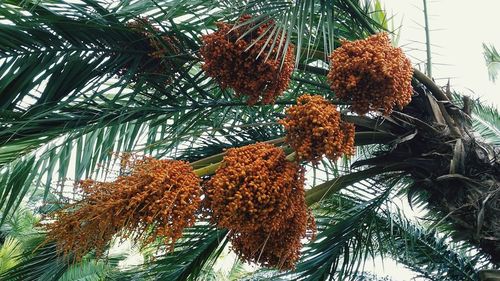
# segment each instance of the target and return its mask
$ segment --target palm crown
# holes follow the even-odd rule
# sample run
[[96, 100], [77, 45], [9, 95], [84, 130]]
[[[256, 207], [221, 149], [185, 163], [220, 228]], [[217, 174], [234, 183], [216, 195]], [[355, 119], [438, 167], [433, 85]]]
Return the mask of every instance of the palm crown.
[[[254, 271], [252, 279], [356, 279], [366, 260], [376, 255], [392, 257], [427, 279], [478, 280], [479, 270], [497, 266], [500, 258], [497, 204], [500, 172], [498, 112], [448, 89], [444, 91], [420, 71], [407, 67], [399, 49], [373, 43], [372, 53], [386, 62], [381, 69], [349, 57], [344, 66], [331, 52], [350, 53], [347, 41], [360, 40], [385, 31], [386, 25], [370, 3], [348, 0], [326, 1], [116, 1], [27, 1], [7, 0], [0, 4], [0, 200], [2, 236], [15, 237], [16, 222], [26, 205], [41, 214], [73, 215], [66, 203], [100, 215], [112, 193], [121, 203], [136, 200], [125, 181], [133, 179], [137, 187], [144, 178], [160, 177], [154, 170], [160, 166], [194, 176], [193, 181], [169, 179], [168, 189], [191, 195], [203, 192], [201, 207], [185, 209], [181, 231], [168, 246], [159, 238], [181, 224], [175, 210], [166, 213], [159, 232], [152, 217], [146, 226], [134, 211], [117, 224], [105, 224], [121, 214], [115, 208], [99, 218], [104, 222], [82, 239], [90, 248], [75, 259], [74, 247], [62, 254], [57, 242], [74, 232], [67, 222], [78, 228], [93, 220], [83, 215], [76, 220], [60, 220], [62, 230], [46, 237], [44, 230], [51, 221], [44, 220], [29, 236], [16, 238], [24, 253], [1, 274], [5, 280], [67, 280], [87, 272], [89, 279], [159, 279], [164, 280], [209, 279], [208, 270], [230, 243], [241, 258], [268, 267]], [[142, 265], [122, 270], [115, 266], [122, 257], [98, 257], [109, 245], [109, 237], [97, 251], [89, 251], [99, 241], [94, 236], [104, 231], [113, 238], [125, 224], [132, 227], [127, 236], [136, 237], [146, 258]], [[226, 181], [242, 180], [238, 187], [252, 189], [244, 168], [231, 170], [232, 164], [252, 167], [254, 173], [266, 176], [258, 202], [278, 202], [271, 211], [253, 210], [247, 199], [229, 206]], [[150, 199], [167, 189], [156, 185], [134, 206], [166, 208], [188, 204], [176, 199], [154, 202]], [[406, 196], [411, 205], [425, 209], [430, 222], [421, 223], [407, 217], [396, 201]], [[120, 155], [151, 155], [152, 166], [141, 166], [139, 174], [120, 162]], [[71, 188], [73, 182], [88, 178], [101, 179], [109, 183], [83, 184], [85, 194]], [[372, 80], [356, 77], [356, 67], [371, 67]], [[315, 217], [317, 237], [301, 246], [303, 237], [312, 238], [311, 210]], [[233, 36], [231, 44], [209, 44], [214, 40]], [[387, 91], [407, 94], [394, 98], [375, 95]], [[287, 196], [266, 192], [269, 185], [281, 189]], [[274, 248], [264, 246], [277, 233]], [[359, 89], [360, 100], [353, 97], [351, 89]], [[304, 168], [309, 188], [303, 189]], [[223, 60], [234, 53], [231, 64]], [[286, 240], [293, 233], [298, 233], [295, 240]], [[294, 251], [286, 252], [281, 252], [294, 244]], [[314, 120], [303, 126], [302, 119]], [[294, 212], [278, 211], [293, 207]], [[197, 177], [204, 183], [198, 189]]]

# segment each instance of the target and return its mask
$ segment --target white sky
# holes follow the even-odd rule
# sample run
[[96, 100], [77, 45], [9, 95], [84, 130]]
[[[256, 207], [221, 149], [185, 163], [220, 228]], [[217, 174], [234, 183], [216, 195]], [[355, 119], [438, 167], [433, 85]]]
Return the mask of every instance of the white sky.
[[[433, 75], [437, 83], [444, 86], [450, 77], [452, 88], [464, 94], [471, 94], [472, 90], [476, 96], [490, 104], [500, 107], [500, 80], [495, 84], [489, 81], [488, 74], [483, 55], [482, 43], [494, 44], [497, 50], [500, 49], [500, 0], [478, 0], [474, 1], [456, 0], [428, 0], [429, 22], [432, 31], [430, 35], [433, 55]], [[424, 20], [422, 0], [382, 0], [388, 13], [395, 15], [394, 25], [398, 26], [403, 19], [403, 25], [399, 44], [410, 56], [425, 60], [425, 35], [423, 27]], [[422, 50], [410, 50], [414, 48]]]

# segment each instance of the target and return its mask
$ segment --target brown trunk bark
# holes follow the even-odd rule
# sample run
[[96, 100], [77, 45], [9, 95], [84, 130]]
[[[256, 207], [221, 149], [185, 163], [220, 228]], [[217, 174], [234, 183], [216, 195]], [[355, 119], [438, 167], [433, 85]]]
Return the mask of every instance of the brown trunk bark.
[[[444, 221], [448, 221], [453, 225], [455, 238], [469, 242], [491, 256], [493, 262], [500, 265], [500, 148], [484, 143], [471, 131], [470, 112], [470, 101], [465, 98], [463, 109], [450, 102], [447, 94], [442, 92], [431, 80], [417, 73], [416, 77], [424, 83], [414, 83], [415, 95], [410, 105], [401, 112], [394, 112], [391, 116], [381, 119], [380, 123], [398, 124], [397, 128], [386, 126], [377, 128], [400, 136], [399, 142], [393, 144], [389, 150], [370, 160], [360, 161], [357, 165], [383, 166], [389, 164], [401, 163], [402, 168], [414, 181], [408, 194], [424, 194], [429, 207]], [[357, 124], [359, 130], [374, 129], [361, 126]]]

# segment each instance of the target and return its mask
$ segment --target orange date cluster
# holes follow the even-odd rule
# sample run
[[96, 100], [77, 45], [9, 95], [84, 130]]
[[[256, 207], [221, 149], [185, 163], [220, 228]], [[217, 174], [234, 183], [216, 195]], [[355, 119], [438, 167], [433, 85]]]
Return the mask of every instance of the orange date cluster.
[[130, 171], [128, 175], [119, 176], [114, 182], [101, 182], [90, 180], [84, 180], [79, 183], [84, 195], [82, 200], [52, 214], [55, 221], [44, 226], [48, 231], [47, 239], [56, 241], [59, 252], [67, 256], [72, 255], [75, 260], [79, 260], [91, 250], [95, 250], [97, 256], [101, 256], [115, 234], [123, 238], [130, 238], [134, 241], [140, 241], [146, 244], [150, 243], [159, 238], [172, 250], [176, 241], [182, 236], [183, 228], [194, 225], [195, 219], [195, 213], [201, 204], [201, 193], [200, 180], [194, 173], [188, 162], [169, 160], [159, 160], [154, 158], [146, 157], [141, 159], [126, 160]]
[[[143, 38], [142, 40], [135, 42], [133, 48], [137, 50], [142, 50], [148, 53], [148, 55], [143, 57], [139, 63], [135, 74], [133, 80], [137, 80], [142, 76], [157, 78], [165, 83], [170, 83], [171, 80], [176, 71], [175, 66], [171, 58], [181, 53], [179, 48], [180, 42], [175, 36], [163, 34], [157, 27], [153, 26], [147, 18], [140, 18], [126, 25], [129, 28]], [[118, 74], [122, 76], [132, 67], [131, 63], [120, 70]]]
[[286, 221], [286, 226], [273, 232], [256, 231], [239, 233], [234, 233], [231, 240], [232, 248], [241, 259], [248, 262], [254, 262], [262, 266], [278, 268], [280, 270], [293, 270], [300, 257], [300, 251], [302, 247], [302, 239], [306, 239], [311, 240], [315, 238], [316, 227], [314, 218], [307, 208], [297, 208], [293, 217]]
[[231, 233], [232, 248], [246, 261], [258, 263], [263, 266], [291, 269], [298, 260], [302, 244], [301, 239], [305, 237], [308, 230], [314, 231], [314, 220], [305, 203], [304, 176], [303, 169], [297, 164], [286, 160], [286, 156], [282, 149], [270, 144], [259, 143], [243, 147], [229, 149], [224, 158], [224, 164], [218, 169], [216, 173], [205, 185], [206, 205], [212, 222], [219, 227], [229, 229]]
[[[290, 43], [285, 51], [286, 36], [280, 30], [276, 30], [273, 20], [265, 22], [256, 27], [254, 23], [243, 24], [252, 18], [248, 15], [244, 15], [239, 19], [238, 26], [221, 22], [217, 23], [218, 30], [202, 37], [203, 43], [200, 53], [204, 61], [202, 68], [209, 76], [215, 78], [222, 88], [232, 88], [237, 95], [247, 96], [247, 104], [252, 105], [260, 101], [265, 104], [271, 103], [287, 89], [295, 65], [294, 46]], [[278, 36], [274, 44], [270, 34]]]
[[392, 46], [387, 33], [379, 33], [363, 40], [351, 41], [342, 41], [342, 45], [333, 52], [330, 57], [330, 69], [327, 77], [332, 89], [340, 100], [352, 102], [352, 111], [362, 115], [372, 111], [377, 111], [381, 109], [384, 115], [390, 114], [396, 105], [400, 110], [411, 101], [412, 91], [411, 82], [413, 71], [410, 60], [406, 57], [401, 49]]
[[344, 154], [350, 156], [354, 154], [354, 137], [355, 129], [353, 124], [341, 120], [340, 114], [335, 105], [324, 99], [322, 96], [305, 94], [296, 99], [298, 104], [287, 109], [285, 118], [279, 121], [284, 127], [286, 131], [285, 141], [292, 147], [297, 154], [297, 160], [303, 160], [317, 163], [325, 154], [328, 159], [335, 161]]

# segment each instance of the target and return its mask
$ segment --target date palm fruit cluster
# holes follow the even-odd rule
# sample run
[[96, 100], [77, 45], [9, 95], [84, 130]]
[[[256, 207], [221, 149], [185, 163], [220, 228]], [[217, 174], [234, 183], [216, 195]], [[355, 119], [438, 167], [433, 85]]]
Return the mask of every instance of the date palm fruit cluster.
[[411, 101], [412, 90], [411, 81], [413, 73], [411, 63], [400, 48], [393, 47], [387, 33], [378, 33], [363, 40], [351, 41], [342, 41], [342, 46], [336, 49], [330, 56], [330, 69], [327, 77], [333, 90], [340, 100], [352, 102], [352, 111], [362, 115], [382, 108], [384, 116], [390, 114], [395, 106], [402, 108]]
[[270, 20], [256, 27], [254, 23], [244, 23], [252, 18], [248, 14], [240, 18], [237, 26], [221, 22], [217, 23], [218, 30], [202, 37], [203, 43], [200, 53], [204, 61], [202, 68], [209, 76], [215, 78], [222, 88], [230, 87], [239, 95], [247, 96], [247, 104], [252, 105], [259, 101], [265, 104], [274, 102], [288, 87], [291, 75], [293, 71], [295, 62], [294, 55], [294, 48], [291, 44], [285, 49], [285, 44], [281, 43], [287, 40], [285, 34], [278, 38], [274, 45], [269, 39], [270, 29], [274, 28], [274, 22]]
[[[305, 94], [297, 99], [297, 104], [286, 111], [286, 117], [280, 121], [287, 133], [285, 140], [295, 151], [297, 161], [289, 161], [282, 149], [271, 144], [261, 143], [228, 149], [217, 172], [200, 187], [201, 180], [187, 162], [144, 157], [122, 158], [122, 169], [127, 172], [112, 182], [85, 180], [78, 183], [83, 192], [83, 199], [52, 214], [54, 221], [45, 225], [50, 240], [56, 240], [59, 251], [78, 260], [93, 249], [99, 257], [115, 235], [147, 244], [160, 239], [172, 250], [176, 241], [182, 236], [183, 229], [194, 224], [197, 210], [203, 205], [205, 213], [216, 226], [228, 229], [233, 250], [244, 260], [268, 267], [276, 267], [282, 270], [293, 269], [300, 256], [303, 239], [314, 239], [316, 231], [315, 221], [305, 202], [304, 170], [297, 162], [306, 161], [317, 163], [324, 155], [331, 160], [354, 153], [354, 125], [343, 121], [336, 106], [320, 96]], [[269, 21], [252, 30], [253, 24], [237, 26], [218, 22], [219, 30], [203, 37], [203, 45], [200, 52], [204, 59], [203, 69], [224, 87], [231, 87], [240, 95], [247, 95], [249, 105], [257, 102], [270, 103], [287, 88], [294, 65], [293, 47], [286, 50], [279, 46], [268, 47], [266, 33], [273, 23]], [[363, 40], [343, 43], [331, 56], [331, 67], [328, 77], [332, 88], [340, 99], [352, 102], [352, 111], [362, 114], [382, 107], [384, 114], [390, 114], [394, 105], [401, 107], [410, 102], [412, 89], [410, 82], [412, 74], [411, 65], [400, 49], [391, 47], [387, 34], [378, 34]], [[163, 62], [165, 50], [163, 42], [158, 41], [151, 30], [143, 28], [150, 24], [142, 19], [130, 25], [148, 39], [147, 48], [152, 59]], [[175, 45], [175, 38], [161, 37], [169, 45]], [[243, 16], [238, 23], [243, 25], [251, 16]], [[280, 64], [284, 55], [284, 65]]]
[[353, 124], [341, 120], [340, 113], [335, 106], [321, 96], [305, 94], [296, 99], [298, 104], [287, 109], [285, 118], [280, 121], [286, 131], [285, 141], [292, 147], [297, 154], [297, 160], [302, 160], [316, 163], [325, 155], [330, 160], [335, 161], [344, 154], [350, 156], [354, 155], [354, 135], [355, 129]]
[[83, 192], [83, 200], [52, 214], [55, 221], [45, 226], [48, 231], [48, 239], [57, 241], [58, 251], [68, 256], [72, 255], [77, 261], [90, 251], [95, 250], [97, 256], [101, 256], [114, 235], [146, 243], [150, 243], [160, 237], [172, 250], [176, 240], [180, 238], [185, 227], [193, 225], [195, 221], [195, 213], [201, 204], [201, 191], [200, 180], [194, 173], [188, 162], [169, 160], [158, 160], [154, 158], [147, 157], [141, 159], [127, 160], [127, 166], [131, 173], [118, 177], [114, 182], [99, 182], [91, 180], [81, 181], [79, 185]]
[[243, 260], [251, 262], [255, 262], [262, 266], [269, 267], [274, 267], [283, 270], [289, 270], [294, 269], [296, 263], [300, 257], [300, 251], [302, 247], [302, 237], [311, 240], [315, 238], [316, 228], [314, 218], [311, 213], [301, 208], [294, 216], [287, 220], [287, 226], [272, 232], [265, 232], [261, 231], [234, 233], [231, 241], [233, 249], [239, 257]]
[[214, 176], [205, 184], [206, 206], [213, 223], [220, 227], [230, 230], [233, 250], [245, 261], [254, 262], [266, 267], [277, 267], [281, 269], [292, 269], [299, 258], [302, 244], [301, 239], [307, 236], [311, 237], [315, 230], [314, 220], [305, 202], [304, 179], [303, 169], [296, 163], [288, 161], [283, 150], [270, 144], [259, 143], [243, 147], [229, 149], [223, 159], [223, 166], [219, 167]]
[[[166, 34], [160, 31], [160, 29], [152, 24], [147, 18], [140, 18], [127, 24], [128, 28], [141, 37], [143, 39], [134, 42], [132, 49], [145, 51], [148, 55], [143, 57], [138, 65], [137, 64], [138, 69], [133, 79], [138, 80], [142, 76], [147, 76], [156, 78], [160, 81], [166, 83], [170, 82], [175, 72], [175, 66], [171, 58], [181, 53], [179, 48], [180, 42], [175, 36]], [[132, 62], [118, 72], [120, 76], [124, 75], [132, 66]]]

